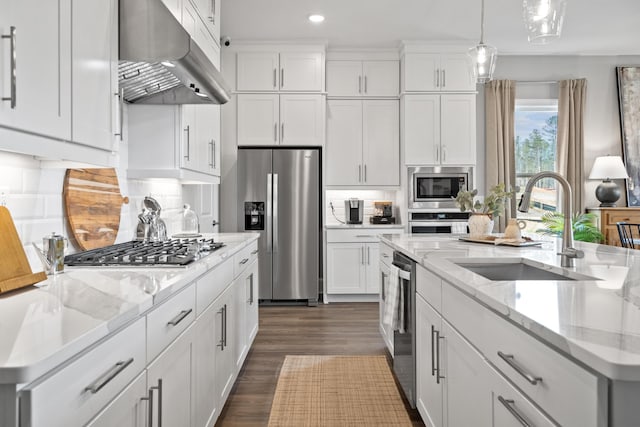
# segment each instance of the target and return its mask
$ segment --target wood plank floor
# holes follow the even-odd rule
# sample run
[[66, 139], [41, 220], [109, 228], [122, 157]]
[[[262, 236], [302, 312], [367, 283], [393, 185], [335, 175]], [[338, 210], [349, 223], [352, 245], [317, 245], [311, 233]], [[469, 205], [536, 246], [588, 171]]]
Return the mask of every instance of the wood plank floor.
[[[260, 306], [260, 316], [259, 331], [234, 387], [215, 426], [267, 426], [270, 410], [280, 370], [286, 355], [373, 355], [386, 354], [386, 348], [378, 329], [378, 303], [337, 303], [315, 307], [288, 306], [284, 307]], [[407, 406], [409, 414], [414, 426], [424, 426], [416, 410], [412, 410]]]

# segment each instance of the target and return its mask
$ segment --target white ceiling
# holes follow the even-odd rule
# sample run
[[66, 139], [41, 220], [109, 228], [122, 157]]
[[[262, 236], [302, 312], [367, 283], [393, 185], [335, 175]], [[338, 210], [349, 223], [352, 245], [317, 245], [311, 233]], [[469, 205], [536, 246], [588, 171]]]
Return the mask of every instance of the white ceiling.
[[[300, 40], [326, 40], [330, 47], [348, 48], [397, 47], [401, 40], [448, 41], [470, 41], [470, 47], [479, 40], [481, 0], [225, 0], [222, 5], [222, 35], [231, 36], [232, 42], [246, 40]], [[499, 54], [549, 54], [640, 55], [640, 0], [568, 0], [562, 37], [548, 45], [532, 45], [527, 42], [522, 16], [522, 0], [485, 0], [485, 43], [497, 46]], [[326, 16], [325, 23], [312, 25], [306, 18], [310, 13], [320, 13]]]

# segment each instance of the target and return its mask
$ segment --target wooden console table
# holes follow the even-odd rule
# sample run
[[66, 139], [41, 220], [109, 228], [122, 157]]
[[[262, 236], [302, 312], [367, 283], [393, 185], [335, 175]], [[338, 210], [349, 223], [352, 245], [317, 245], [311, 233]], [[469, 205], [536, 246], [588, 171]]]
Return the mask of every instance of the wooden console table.
[[595, 214], [598, 218], [597, 224], [600, 230], [605, 236], [605, 244], [615, 246], [621, 246], [618, 231], [616, 226], [616, 222], [640, 223], [640, 207], [618, 207], [614, 208], [602, 207], [595, 207], [593, 208], [587, 208], [586, 212]]

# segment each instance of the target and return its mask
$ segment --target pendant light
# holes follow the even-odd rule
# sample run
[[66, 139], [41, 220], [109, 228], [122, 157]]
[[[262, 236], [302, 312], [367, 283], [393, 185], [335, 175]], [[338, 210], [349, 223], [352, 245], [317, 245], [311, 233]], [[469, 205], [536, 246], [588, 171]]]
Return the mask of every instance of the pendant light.
[[535, 44], [546, 44], [559, 37], [561, 33], [566, 5], [566, 0], [523, 0], [523, 18], [528, 34], [528, 42]]
[[491, 80], [494, 72], [497, 58], [497, 49], [496, 47], [484, 44], [484, 0], [482, 0], [481, 9], [481, 25], [480, 40], [478, 45], [468, 50], [468, 54], [471, 59], [472, 72], [477, 83], [485, 83]]

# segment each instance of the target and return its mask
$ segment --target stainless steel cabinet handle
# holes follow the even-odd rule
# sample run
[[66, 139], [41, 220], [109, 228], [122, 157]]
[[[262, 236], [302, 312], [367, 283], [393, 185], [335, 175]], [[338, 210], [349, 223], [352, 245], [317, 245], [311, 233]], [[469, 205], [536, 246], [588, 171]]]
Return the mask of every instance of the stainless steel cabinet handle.
[[364, 92], [366, 95], [367, 91], [367, 77], [365, 74], [364, 79]]
[[364, 181], [366, 184], [367, 180], [367, 166], [368, 165], [364, 164]]
[[213, 167], [216, 168], [217, 164], [216, 147], [216, 140], [213, 140]]
[[139, 400], [143, 401], [147, 401], [147, 426], [149, 427], [153, 427], [153, 387], [149, 389], [149, 392], [148, 396], [143, 397]]
[[446, 153], [447, 153], [446, 149], [446, 145], [443, 145], [441, 150], [442, 152], [442, 162], [446, 162]]
[[278, 124], [276, 123], [274, 123], [274, 142], [277, 142], [278, 140]]
[[249, 299], [248, 301], [250, 305], [252, 305], [254, 301], [254, 297], [253, 286], [254, 275], [252, 274], [251, 274], [248, 279], [249, 293]]
[[84, 391], [89, 391], [93, 394], [95, 394], [99, 391], [111, 381], [118, 375], [128, 366], [134, 361], [134, 358], [131, 358], [125, 361], [120, 361], [118, 362], [104, 374], [93, 383], [86, 387]]
[[10, 87], [10, 97], [2, 97], [2, 101], [9, 101], [11, 109], [15, 109], [17, 102], [17, 89], [16, 84], [17, 78], [16, 55], [16, 27], [11, 25], [10, 29], [10, 33], [7, 35], [3, 34], [1, 39], [9, 39], [10, 45], [10, 74], [11, 78]]
[[281, 123], [281, 133], [280, 138], [281, 136], [281, 141], [283, 144], [284, 140], [284, 123], [285, 122]]
[[511, 354], [506, 354], [501, 351], [498, 351], [497, 354], [502, 359], [519, 374], [528, 381], [531, 385], [536, 385], [540, 382], [542, 382], [542, 378], [534, 375], [528, 372], [518, 364], [515, 360], [514, 356]]
[[358, 79], [358, 92], [361, 93], [362, 93], [362, 76], [359, 76]]
[[277, 70], [275, 67], [273, 70], [273, 87], [274, 89], [277, 88]]
[[188, 124], [184, 130], [186, 133], [186, 141], [187, 145], [186, 154], [184, 157], [187, 159], [188, 162], [190, 159], [190, 127]]
[[445, 378], [444, 376], [440, 375], [441, 371], [440, 360], [440, 340], [444, 340], [444, 337], [440, 335], [440, 332], [436, 330], [436, 383], [440, 385], [440, 380]]
[[375, 237], [374, 235], [362, 234], [358, 234], [360, 235], [356, 235], [355, 237], [360, 238], [366, 238]]
[[435, 82], [436, 87], [439, 87], [439, 71], [437, 68], [435, 71]]
[[119, 98], [118, 103], [119, 107], [118, 116], [118, 122], [119, 120], [118, 127], [119, 129], [117, 133], [114, 134], [114, 136], [118, 136], [120, 141], [123, 141], [123, 121], [124, 99], [124, 88], [120, 88], [120, 89], [117, 93], [113, 94]]
[[386, 275], [385, 273], [381, 271], [381, 297], [382, 301], [384, 301], [386, 300], [385, 287], [385, 279]]
[[216, 7], [216, 0], [212, 0], [211, 5], [212, 3], [212, 11], [211, 22], [215, 25]]
[[212, 139], [209, 143], [210, 151], [210, 157], [211, 161], [210, 161], [209, 165], [212, 169], [214, 166], [214, 149], [213, 145], [214, 143]]
[[221, 332], [219, 344], [218, 342], [217, 346], [221, 348], [221, 351], [224, 351], [224, 331], [225, 333], [224, 315], [225, 307], [223, 307], [216, 313], [219, 313], [221, 317], [221, 328], [220, 332]]
[[383, 253], [382, 256], [384, 258], [389, 258], [389, 255], [385, 253]]
[[250, 260], [247, 258], [245, 258], [238, 263], [242, 265], [243, 265], [247, 263]]
[[360, 164], [358, 167], [358, 182], [362, 182], [362, 167]]
[[149, 393], [148, 397], [144, 397], [139, 400], [148, 401], [148, 426], [153, 427], [153, 416], [154, 412], [153, 410], [154, 390], [158, 390], [158, 418], [157, 427], [161, 427], [162, 425], [162, 379], [158, 379], [158, 385], [149, 388]]
[[258, 253], [258, 250], [257, 249], [253, 251], [252, 250], [251, 255], [254, 255]]
[[280, 88], [284, 88], [284, 68], [282, 68], [280, 72]]
[[168, 326], [176, 326], [190, 314], [193, 310], [192, 308], [186, 310], [182, 310], [178, 315], [168, 322], [167, 323]]
[[162, 401], [163, 389], [162, 378], [158, 379], [158, 385], [150, 389], [157, 389], [158, 393], [158, 418], [157, 427], [162, 427], [163, 414], [162, 407]]
[[515, 408], [515, 404], [514, 400], [508, 399], [503, 398], [502, 396], [498, 396], [499, 401], [517, 420], [523, 427], [533, 427], [523, 415], [519, 413], [517, 409]]
[[371, 265], [370, 262], [370, 248], [368, 247], [366, 248], [367, 254], [367, 265]]
[[227, 345], [227, 304], [225, 304], [224, 307], [224, 336], [223, 334], [224, 346], [226, 349]]
[[431, 325], [431, 372], [432, 370], [431, 376], [435, 376], [436, 369], [435, 360], [435, 341], [434, 337], [436, 331], [434, 325]]
[[437, 145], [435, 145], [435, 158], [436, 162], [439, 162], [440, 161], [439, 156], [439, 146]]
[[446, 70], [442, 70], [442, 86], [443, 88], [446, 87]]

